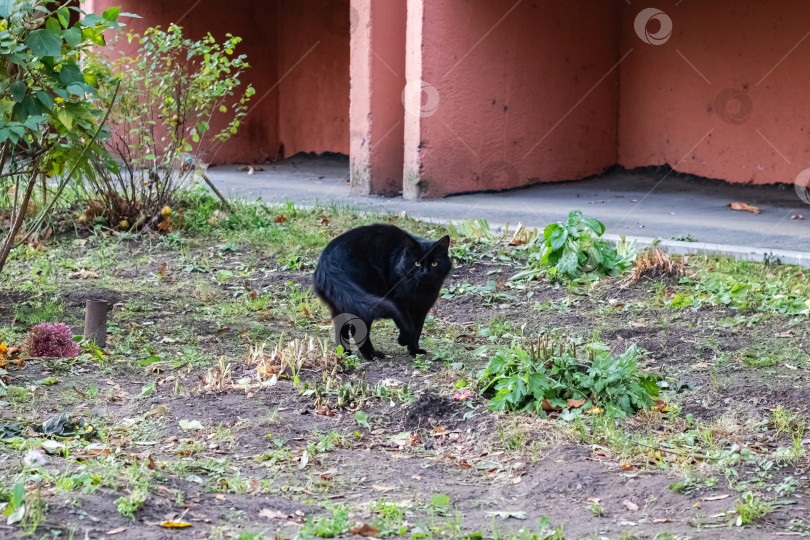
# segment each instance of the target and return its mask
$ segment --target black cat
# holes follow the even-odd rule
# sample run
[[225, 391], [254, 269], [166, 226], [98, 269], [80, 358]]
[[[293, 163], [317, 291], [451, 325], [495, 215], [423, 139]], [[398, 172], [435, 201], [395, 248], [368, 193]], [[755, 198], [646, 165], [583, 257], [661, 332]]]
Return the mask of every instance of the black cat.
[[414, 236], [394, 226], [377, 224], [355, 228], [333, 239], [322, 252], [315, 272], [313, 289], [329, 308], [334, 321], [336, 341], [348, 351], [349, 335], [353, 337], [365, 359], [384, 358], [384, 354], [374, 349], [369, 336], [372, 322], [379, 319], [393, 319], [400, 331], [398, 343], [406, 347], [411, 355], [427, 353], [418, 346], [426, 315], [438, 297], [442, 284], [453, 266], [448, 255], [449, 236], [434, 242]]

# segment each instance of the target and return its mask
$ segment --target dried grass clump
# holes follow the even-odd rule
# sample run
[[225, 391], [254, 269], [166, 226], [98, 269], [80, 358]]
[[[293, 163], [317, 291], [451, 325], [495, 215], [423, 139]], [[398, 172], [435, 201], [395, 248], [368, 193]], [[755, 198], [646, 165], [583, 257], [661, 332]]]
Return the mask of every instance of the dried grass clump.
[[274, 376], [279, 377], [283, 375], [297, 376], [302, 369], [335, 373], [342, 369], [342, 360], [335, 352], [326, 348], [320, 341], [311, 337], [302, 339], [296, 338], [284, 344], [280, 341], [268, 355], [264, 350], [266, 343], [261, 343], [255, 346], [251, 346], [248, 364], [256, 366], [256, 377], [260, 382]]
[[199, 386], [201, 391], [223, 391], [231, 387], [232, 375], [232, 371], [230, 362], [226, 365], [224, 356], [221, 357], [218, 365], [208, 369], [200, 382]]
[[639, 254], [627, 280], [629, 282], [636, 284], [643, 278], [656, 279], [654, 278], [669, 277], [678, 278], [685, 274], [685, 267], [683, 259], [674, 259], [668, 254], [659, 249], [655, 249], [652, 253], [646, 251], [643, 253]]

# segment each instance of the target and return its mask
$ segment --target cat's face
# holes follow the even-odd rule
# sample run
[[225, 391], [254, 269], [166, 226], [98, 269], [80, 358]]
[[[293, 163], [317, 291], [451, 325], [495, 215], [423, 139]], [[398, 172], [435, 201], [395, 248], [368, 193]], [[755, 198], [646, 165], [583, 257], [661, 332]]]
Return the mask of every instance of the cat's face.
[[406, 273], [408, 278], [417, 284], [424, 283], [441, 283], [453, 267], [448, 252], [450, 237], [445, 236], [436, 242], [408, 242], [401, 263], [401, 269]]

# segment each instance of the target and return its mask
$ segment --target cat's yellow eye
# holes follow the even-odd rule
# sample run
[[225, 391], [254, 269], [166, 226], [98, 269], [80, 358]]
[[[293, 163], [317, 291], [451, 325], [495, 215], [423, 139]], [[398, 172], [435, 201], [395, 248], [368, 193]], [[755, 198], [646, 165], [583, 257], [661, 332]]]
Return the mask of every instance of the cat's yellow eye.
[[422, 266], [421, 265], [421, 263], [417, 261], [416, 263], [415, 261], [415, 266], [418, 267]]
[[432, 268], [433, 267], [437, 267], [438, 265], [439, 264], [435, 261], [431, 263]]

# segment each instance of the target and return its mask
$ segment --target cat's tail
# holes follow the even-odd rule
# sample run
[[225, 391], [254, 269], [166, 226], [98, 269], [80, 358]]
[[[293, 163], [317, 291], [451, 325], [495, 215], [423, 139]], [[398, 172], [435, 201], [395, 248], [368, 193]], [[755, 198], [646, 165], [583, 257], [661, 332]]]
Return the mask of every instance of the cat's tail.
[[394, 303], [389, 299], [366, 292], [351, 280], [342, 269], [322, 260], [316, 269], [313, 278], [313, 289], [320, 298], [324, 300], [331, 309], [333, 317], [343, 313], [354, 315], [365, 321], [369, 322], [380, 319], [393, 319], [399, 323], [403, 318], [401, 313]]

